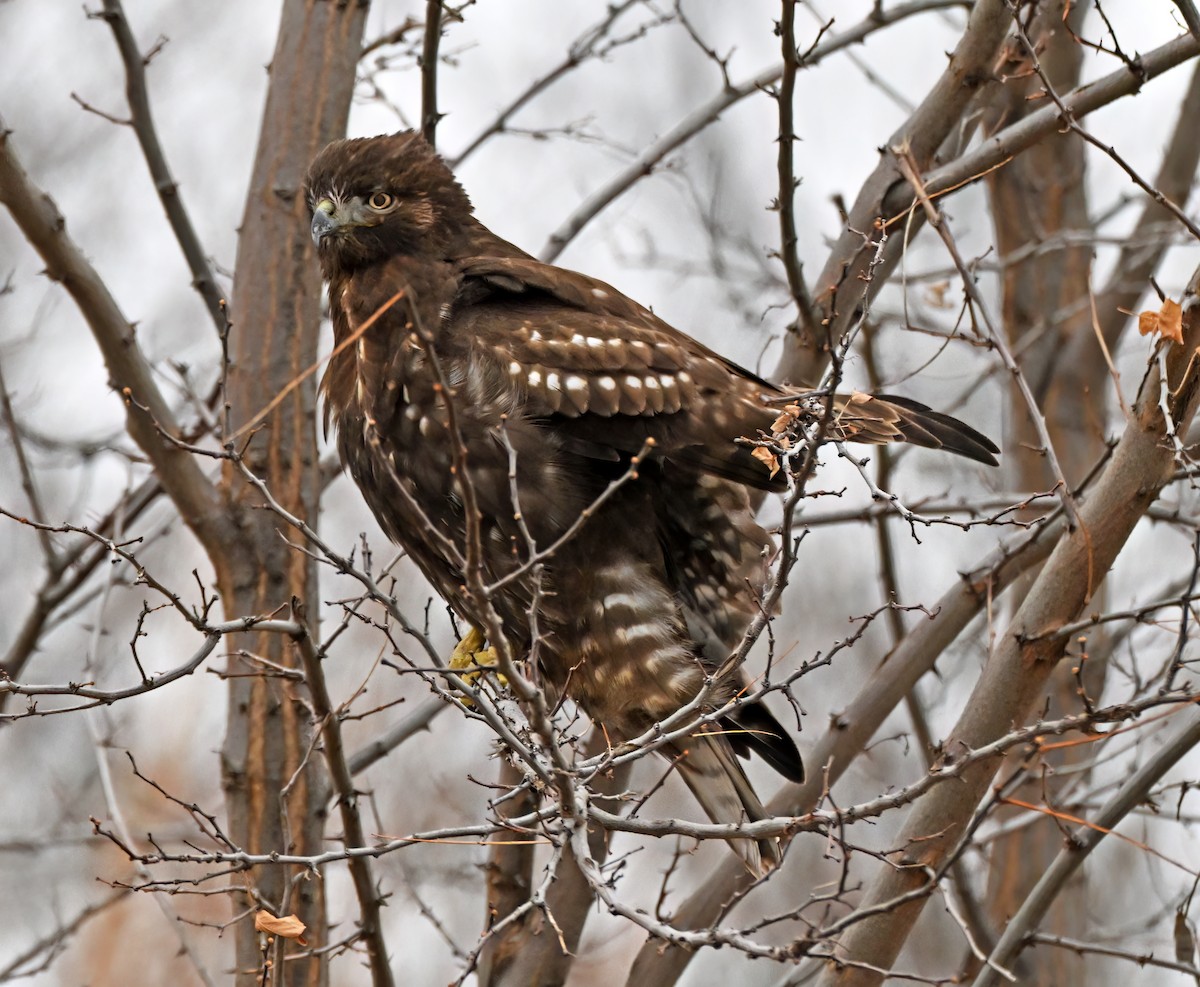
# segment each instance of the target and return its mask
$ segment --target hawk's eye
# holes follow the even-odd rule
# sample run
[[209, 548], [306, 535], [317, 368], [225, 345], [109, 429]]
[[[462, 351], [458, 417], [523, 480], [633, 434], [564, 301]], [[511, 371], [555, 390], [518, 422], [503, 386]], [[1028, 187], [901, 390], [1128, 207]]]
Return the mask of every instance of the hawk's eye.
[[385, 192], [377, 191], [367, 199], [367, 203], [370, 208], [377, 211], [386, 211], [390, 209], [394, 206], [396, 201], [394, 196]]

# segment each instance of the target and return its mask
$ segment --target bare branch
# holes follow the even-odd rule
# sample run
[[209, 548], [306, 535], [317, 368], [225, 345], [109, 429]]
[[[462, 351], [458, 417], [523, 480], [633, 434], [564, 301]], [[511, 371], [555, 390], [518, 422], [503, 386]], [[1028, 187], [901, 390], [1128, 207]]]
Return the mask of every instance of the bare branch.
[[[723, 112], [741, 100], [779, 81], [783, 71], [782, 65], [776, 65], [735, 86], [723, 88], [721, 92], [691, 113], [638, 154], [635, 160], [585, 200], [551, 235], [539, 253], [540, 259], [551, 263], [591, 220], [638, 181], [655, 170], [664, 158], [720, 118]], [[802, 66], [806, 68], [814, 66], [832, 54], [862, 41], [879, 30], [906, 18], [931, 11], [963, 6], [962, 0], [915, 0], [874, 12], [853, 28], [832, 37], [804, 54]]]
[[348, 759], [350, 775], [358, 775], [399, 747], [416, 734], [429, 729], [430, 724], [439, 714], [450, 707], [451, 703], [438, 699], [430, 699], [425, 702], [415, 711], [400, 721], [378, 738], [352, 754]]
[[[1169, 353], [1166, 378], [1159, 375], [1157, 360], [1143, 387], [1134, 420], [1129, 423], [1103, 477], [1080, 511], [1081, 524], [1063, 535], [994, 650], [959, 721], [944, 746], [953, 757], [960, 743], [971, 749], [989, 742], [1025, 717], [1064, 650], [1061, 639], [1038, 636], [1076, 617], [1096, 588], [1095, 573], [1106, 573], [1137, 523], [1171, 475], [1175, 449], [1162, 441], [1169, 424], [1176, 429], [1190, 422], [1195, 410], [1200, 369], [1191, 358], [1200, 339], [1200, 307], [1189, 308], [1184, 342]], [[982, 768], [966, 773], [960, 786], [931, 793], [915, 804], [902, 833], [903, 858], [920, 864], [915, 870], [888, 870], [878, 875], [861, 907], [872, 914], [844, 937], [837, 954], [883, 969], [895, 959], [922, 908], [924, 898], [908, 898], [926, 867], [936, 867], [957, 843], [993, 772]], [[828, 972], [823, 983], [876, 984], [880, 978], [846, 967], [839, 972]], [[1158, 401], [1161, 386], [1175, 393], [1169, 419], [1163, 416]], [[882, 912], [875, 909], [902, 896], [907, 904]], [[1193, 296], [1200, 287], [1200, 270], [1188, 290]]]
[[[301, 627], [294, 637], [301, 656], [305, 677], [313, 703], [313, 712], [323, 739], [324, 752], [343, 825], [343, 844], [348, 847], [367, 845], [358, 806], [358, 796], [343, 745], [340, 724], [340, 711], [333, 708], [319, 654], [305, 622], [305, 609], [300, 600], [294, 597], [291, 605], [293, 616]], [[384, 899], [375, 883], [368, 857], [354, 857], [348, 863], [359, 906], [359, 923], [368, 954], [373, 987], [391, 987], [394, 983], [385, 940], [380, 909]]]
[[[882, 206], [900, 177], [892, 154], [885, 155], [860, 190], [843, 230], [818, 278], [814, 301], [820, 311], [823, 330], [819, 338], [795, 337], [787, 344], [774, 376], [784, 380], [801, 381], [815, 379], [827, 361], [830, 341], [842, 338], [846, 327], [856, 322], [867, 292], [876, 293], [891, 268], [885, 266], [870, 283], [859, 280], [872, 258], [863, 253], [861, 231], [872, 229], [881, 218], [891, 215]], [[906, 147], [920, 170], [927, 168], [940, 146], [958, 126], [973, 97], [992, 79], [992, 65], [1010, 24], [1005, 0], [980, 0], [972, 8], [968, 24], [945, 70], [915, 111], [887, 141], [886, 147]], [[894, 258], [903, 245], [897, 242], [892, 251]]]
[[199, 238], [181, 199], [178, 186], [171, 173], [152, 117], [145, 70], [150, 58], [141, 54], [120, 0], [104, 0], [102, 12], [96, 16], [105, 21], [112, 30], [126, 72], [126, 93], [131, 115], [131, 123], [165, 212], [193, 277], [193, 286], [200, 295], [218, 332], [225, 331], [229, 318], [226, 301]]
[[436, 146], [436, 129], [441, 116], [438, 110], [437, 90], [438, 52], [442, 29], [442, 14], [443, 0], [426, 0], [426, 12], [423, 50], [420, 62], [421, 68], [421, 91], [422, 101], [421, 124], [422, 135], [431, 146]]
[[[1101, 811], [1071, 834], [1067, 844], [1031, 892], [1018, 912], [1013, 916], [989, 957], [989, 962], [1007, 967], [1011, 965], [1070, 876], [1121, 820], [1146, 799], [1152, 788], [1165, 774], [1200, 743], [1200, 715], [1194, 711], [1189, 716], [1190, 720], [1174, 738], [1158, 750], [1126, 780]], [[994, 968], [984, 967], [972, 987], [992, 987], [997, 982]]]
[[799, 57], [796, 47], [794, 25], [796, 0], [782, 0], [782, 12], [779, 24], [783, 53], [783, 67], [776, 97], [780, 123], [778, 159], [779, 188], [777, 202], [780, 226], [780, 255], [793, 301], [796, 306], [799, 320], [808, 336], [815, 338], [818, 330], [816, 317], [799, 258], [795, 211], [795, 193], [798, 182], [795, 175], [794, 146], [797, 139], [794, 120], [794, 96]]
[[181, 434], [174, 416], [154, 381], [152, 371], [137, 345], [132, 328], [100, 277], [66, 233], [64, 220], [51, 199], [31, 182], [16, 158], [8, 132], [0, 121], [0, 198], [47, 266], [47, 276], [62, 284], [77, 304], [102, 351], [114, 387], [125, 402], [129, 433], [156, 468], [159, 479], [187, 524], [211, 551], [228, 536], [222, 501], [216, 489], [191, 456], [166, 437]]
[[1200, 14], [1192, 0], [1173, 0], [1179, 9], [1190, 32], [1197, 41], [1200, 41]]
[[[1057, 104], [1048, 104], [986, 138], [978, 148], [947, 164], [928, 171], [924, 176], [927, 192], [934, 197], [965, 187], [1062, 127], [1062, 111]], [[1073, 119], [1078, 119], [1121, 98], [1137, 92], [1148, 82], [1200, 54], [1200, 41], [1188, 35], [1173, 40], [1141, 56], [1138, 62], [1139, 73], [1123, 68], [1092, 82], [1083, 85], [1062, 96], [1062, 105]], [[914, 204], [900, 201], [901, 197], [889, 196], [881, 215], [899, 218]]]

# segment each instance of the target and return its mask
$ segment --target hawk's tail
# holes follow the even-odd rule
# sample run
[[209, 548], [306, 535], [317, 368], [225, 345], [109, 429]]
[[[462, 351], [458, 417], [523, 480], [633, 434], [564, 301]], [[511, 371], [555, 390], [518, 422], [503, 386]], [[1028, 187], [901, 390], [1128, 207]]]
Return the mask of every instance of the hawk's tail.
[[999, 449], [991, 439], [965, 423], [949, 415], [936, 411], [917, 401], [897, 395], [855, 393], [836, 397], [830, 438], [874, 444], [902, 441], [926, 448], [945, 450], [987, 465], [996, 466]]
[[[681, 776], [712, 822], [720, 825], [759, 821], [770, 817], [751, 785], [739, 763], [727, 738], [719, 734], [696, 733], [679, 753], [677, 763]], [[742, 859], [750, 871], [757, 876], [764, 874], [775, 867], [780, 859], [778, 843], [774, 838], [756, 840], [743, 838], [729, 840], [731, 847]]]

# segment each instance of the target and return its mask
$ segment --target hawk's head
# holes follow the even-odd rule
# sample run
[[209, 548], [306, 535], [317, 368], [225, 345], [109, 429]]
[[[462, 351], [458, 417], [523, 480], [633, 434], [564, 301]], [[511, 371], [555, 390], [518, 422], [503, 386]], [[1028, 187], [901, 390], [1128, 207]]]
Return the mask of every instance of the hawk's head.
[[312, 213], [312, 234], [326, 279], [399, 254], [439, 252], [461, 235], [472, 214], [469, 199], [444, 162], [418, 132], [410, 131], [388, 136], [332, 141], [313, 160], [306, 181], [307, 202]]

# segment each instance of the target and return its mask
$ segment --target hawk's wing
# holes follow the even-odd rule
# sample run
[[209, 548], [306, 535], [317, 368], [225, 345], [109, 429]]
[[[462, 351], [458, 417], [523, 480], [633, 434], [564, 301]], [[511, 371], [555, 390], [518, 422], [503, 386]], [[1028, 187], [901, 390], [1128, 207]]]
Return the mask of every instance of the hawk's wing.
[[463, 282], [453, 315], [457, 336], [470, 340], [474, 369], [502, 379], [522, 396], [521, 406], [526, 415], [552, 422], [557, 433], [572, 440], [571, 451], [599, 460], [621, 460], [637, 453], [650, 438], [658, 455], [669, 461], [757, 487], [774, 487], [766, 467], [735, 441], [739, 436], [755, 437], [777, 417], [766, 402], [785, 398], [784, 392], [677, 331], [606, 283], [523, 258], [474, 258], [462, 265]]
[[[636, 454], [650, 438], [663, 459], [761, 489], [782, 489], [784, 476], [774, 476], [737, 438], [756, 438], [771, 428], [784, 405], [805, 399], [803, 392], [778, 388], [678, 331], [604, 282], [524, 257], [475, 257], [460, 263], [461, 287], [452, 320], [467, 339], [478, 369], [488, 372], [497, 386], [513, 388], [527, 414], [552, 420], [559, 434], [574, 439], [574, 452], [593, 458], [618, 460]], [[899, 441], [945, 450], [994, 466], [997, 448], [987, 437], [959, 421], [907, 398], [859, 393], [835, 398], [826, 437], [875, 444]], [[800, 409], [794, 420], [813, 422], [824, 417], [820, 401]]]

